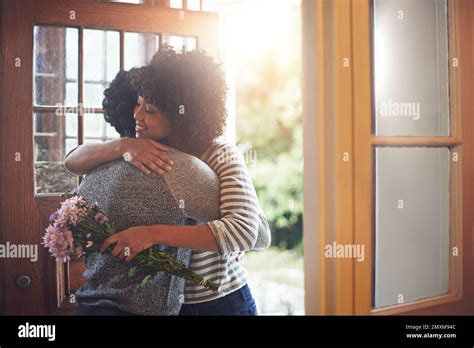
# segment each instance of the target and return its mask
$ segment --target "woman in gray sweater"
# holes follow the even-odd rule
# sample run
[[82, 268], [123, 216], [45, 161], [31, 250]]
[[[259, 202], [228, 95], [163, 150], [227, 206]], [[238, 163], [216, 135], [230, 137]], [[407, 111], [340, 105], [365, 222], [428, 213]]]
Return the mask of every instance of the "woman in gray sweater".
[[[99, 144], [82, 145], [66, 157], [65, 165], [73, 173], [82, 174], [102, 164], [122, 157], [148, 175], [153, 171], [164, 176], [173, 175], [173, 155], [168, 156], [170, 147], [200, 158], [218, 175], [220, 187], [220, 219], [192, 226], [168, 225], [135, 226], [113, 236], [104, 242], [103, 249], [114, 244], [113, 255], [130, 262], [144, 247], [157, 244], [175, 247], [192, 249], [189, 268], [208, 280], [219, 284], [219, 292], [214, 292], [196, 284], [185, 282], [183, 303], [180, 314], [187, 315], [257, 315], [256, 306], [247, 284], [247, 271], [238, 258], [242, 253], [252, 249], [269, 247], [270, 239], [268, 224], [259, 206], [257, 196], [241, 153], [235, 146], [216, 140], [222, 134], [226, 116], [225, 104], [226, 88], [222, 70], [202, 51], [194, 51], [177, 54], [169, 46], [163, 45], [148, 66], [134, 70], [128, 76], [130, 88], [116, 89], [113, 83], [105, 93], [104, 105], [105, 117], [121, 134], [122, 138]], [[122, 112], [129, 107], [133, 98], [137, 102], [133, 110]], [[124, 254], [125, 245], [131, 250], [128, 256]]]

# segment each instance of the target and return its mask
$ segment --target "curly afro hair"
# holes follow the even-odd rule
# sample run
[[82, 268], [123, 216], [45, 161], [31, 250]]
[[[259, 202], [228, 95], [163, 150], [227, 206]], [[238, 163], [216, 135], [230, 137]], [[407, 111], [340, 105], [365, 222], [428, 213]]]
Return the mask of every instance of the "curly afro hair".
[[136, 105], [139, 92], [139, 85], [137, 85], [140, 74], [140, 69], [134, 68], [128, 71], [120, 71], [116, 76], [109, 86], [104, 92], [104, 98], [102, 104], [105, 121], [115, 128], [121, 137], [126, 137], [135, 138], [135, 121], [133, 117], [134, 109]]
[[224, 75], [220, 65], [214, 62], [212, 58], [203, 50], [184, 51], [177, 54], [170, 45], [162, 45], [158, 51], [153, 57], [150, 64], [140, 69], [141, 79], [141, 86], [139, 90], [139, 94], [158, 108], [170, 122], [173, 131], [179, 134], [179, 144], [173, 144], [178, 150], [198, 156], [202, 155], [215, 139], [223, 133], [227, 115], [225, 104], [227, 89]]

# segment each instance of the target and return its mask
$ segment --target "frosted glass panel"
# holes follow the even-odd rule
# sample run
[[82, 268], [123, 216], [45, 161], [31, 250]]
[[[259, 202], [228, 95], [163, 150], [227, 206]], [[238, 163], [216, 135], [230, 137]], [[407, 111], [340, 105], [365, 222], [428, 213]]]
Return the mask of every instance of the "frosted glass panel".
[[375, 130], [376, 135], [389, 136], [449, 136], [448, 40], [446, 0], [374, 0], [374, 44]]
[[383, 148], [375, 149], [376, 163], [376, 193], [375, 216], [376, 221], [375, 242], [375, 307], [380, 307], [408, 302], [445, 293], [448, 291], [449, 270], [449, 175], [450, 153], [448, 148]]

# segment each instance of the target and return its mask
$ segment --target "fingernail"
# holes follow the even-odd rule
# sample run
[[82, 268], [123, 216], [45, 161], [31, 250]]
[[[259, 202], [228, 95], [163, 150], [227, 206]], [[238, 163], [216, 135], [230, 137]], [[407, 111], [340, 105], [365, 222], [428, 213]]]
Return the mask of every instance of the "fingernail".
[[166, 168], [169, 172], [170, 170], [171, 172], [172, 168], [171, 166], [167, 166]]

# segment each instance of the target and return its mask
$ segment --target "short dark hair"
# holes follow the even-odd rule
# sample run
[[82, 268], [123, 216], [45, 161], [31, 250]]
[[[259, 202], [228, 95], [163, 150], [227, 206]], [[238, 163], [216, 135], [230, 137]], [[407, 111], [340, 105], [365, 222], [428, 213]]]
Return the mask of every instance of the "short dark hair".
[[128, 71], [119, 71], [119, 72], [109, 86], [104, 92], [104, 98], [102, 104], [105, 121], [115, 128], [121, 137], [135, 137], [135, 121], [133, 117], [133, 112], [137, 103], [139, 84], [140, 69], [134, 68]]

